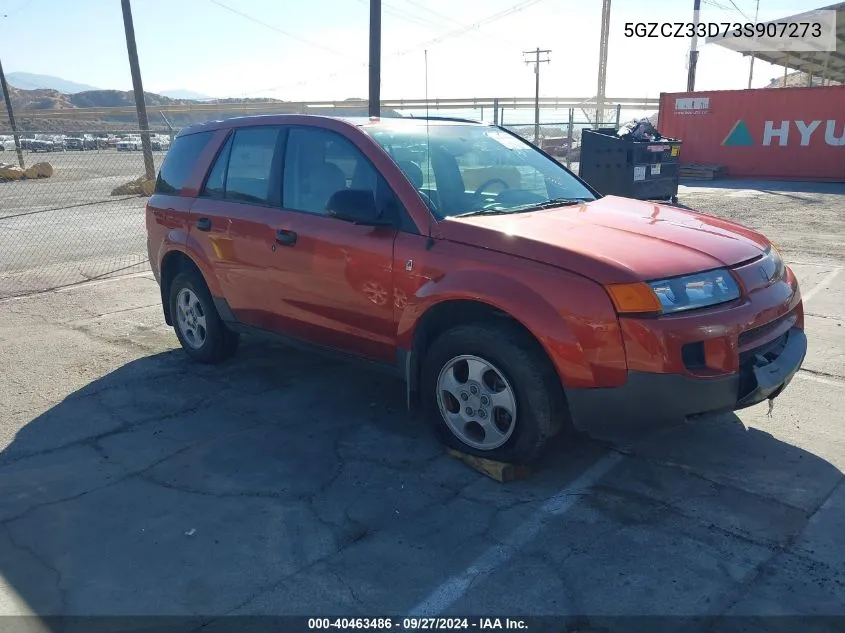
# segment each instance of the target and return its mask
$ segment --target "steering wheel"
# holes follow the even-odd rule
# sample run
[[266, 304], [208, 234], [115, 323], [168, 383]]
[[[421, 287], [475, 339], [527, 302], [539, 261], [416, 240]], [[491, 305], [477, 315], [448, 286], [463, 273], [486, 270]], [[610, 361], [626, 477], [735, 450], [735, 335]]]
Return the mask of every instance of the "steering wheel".
[[475, 191], [473, 195], [476, 197], [480, 197], [487, 187], [492, 184], [497, 182], [503, 184], [506, 190], [510, 188], [508, 183], [501, 178], [491, 178], [481, 184]]

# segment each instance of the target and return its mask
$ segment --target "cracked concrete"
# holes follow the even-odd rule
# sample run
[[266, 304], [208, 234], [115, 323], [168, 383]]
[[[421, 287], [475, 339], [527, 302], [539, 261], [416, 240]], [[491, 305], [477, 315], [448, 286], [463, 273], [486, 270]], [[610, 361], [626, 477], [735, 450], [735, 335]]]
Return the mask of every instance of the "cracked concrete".
[[[841, 414], [845, 391], [845, 344], [842, 337], [845, 274], [830, 277], [841, 261], [812, 252], [800, 257], [797, 241], [771, 227], [770, 234], [792, 254], [805, 293], [827, 279], [807, 304], [810, 348], [807, 365], [767, 418], [765, 406], [685, 424], [619, 450], [581, 439], [559, 438], [529, 479], [502, 486], [448, 457], [418, 416], [405, 413], [403, 387], [394, 377], [248, 337], [236, 359], [210, 368], [188, 362], [163, 320], [150, 274], [0, 303], [0, 411], [0, 614], [81, 615], [157, 614], [198, 617], [191, 624], [211, 633], [227, 629], [226, 615], [404, 615], [453, 578], [467, 579], [444, 604], [446, 613], [473, 615], [561, 615], [585, 631], [628, 631], [632, 621], [612, 617], [627, 615], [700, 616], [684, 630], [722, 631], [744, 622], [749, 630], [778, 630], [773, 622], [717, 619], [724, 614], [845, 615], [845, 565], [841, 537], [845, 529], [845, 433]], [[709, 211], [732, 215], [713, 192], [686, 191]], [[592, 483], [581, 487], [579, 477], [612, 453], [617, 460]], [[644, 631], [662, 630], [658, 621], [643, 620]], [[562, 511], [543, 511], [551, 498]]]

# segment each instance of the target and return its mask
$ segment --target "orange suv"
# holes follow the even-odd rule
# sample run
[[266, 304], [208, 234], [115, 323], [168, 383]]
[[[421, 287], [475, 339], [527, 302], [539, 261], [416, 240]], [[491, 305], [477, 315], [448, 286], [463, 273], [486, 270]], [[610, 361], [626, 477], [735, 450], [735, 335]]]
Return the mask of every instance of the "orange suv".
[[409, 406], [422, 403], [446, 443], [465, 452], [506, 461], [531, 461], [550, 437], [569, 426], [607, 440], [699, 414], [740, 409], [780, 395], [802, 363], [806, 352], [802, 301], [795, 276], [766, 237], [744, 227], [703, 214], [658, 204], [599, 194], [551, 157], [506, 129], [464, 120], [390, 118], [358, 120], [302, 115], [240, 117], [187, 128], [178, 135], [164, 161], [146, 211], [149, 259], [160, 288], [165, 318], [189, 356], [206, 364], [220, 361], [235, 353], [241, 331], [260, 330], [393, 367], [405, 379]]

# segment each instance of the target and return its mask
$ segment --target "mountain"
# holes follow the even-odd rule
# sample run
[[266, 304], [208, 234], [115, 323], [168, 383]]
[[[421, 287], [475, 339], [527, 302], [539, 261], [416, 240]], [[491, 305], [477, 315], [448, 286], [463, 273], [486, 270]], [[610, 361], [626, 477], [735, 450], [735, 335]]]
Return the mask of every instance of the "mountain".
[[197, 92], [185, 89], [174, 89], [158, 92], [162, 96], [177, 99], [183, 99], [201, 101], [206, 101], [215, 100], [215, 97], [208, 96]]
[[[10, 94], [14, 110], [24, 116], [26, 110], [63, 110], [81, 108], [88, 108], [129, 107], [135, 105], [133, 91], [103, 90], [84, 91], [68, 94], [52, 89], [22, 90], [11, 87]], [[145, 93], [146, 104], [151, 107], [185, 103], [184, 100], [173, 99], [152, 93]]]
[[[23, 133], [36, 132], [91, 132], [125, 130], [137, 130], [138, 124], [134, 110], [135, 104], [133, 91], [101, 90], [85, 91], [67, 94], [51, 89], [24, 90], [10, 86], [10, 95], [19, 130]], [[290, 113], [299, 112], [299, 107], [281, 100], [269, 98], [227, 99], [215, 99], [213, 108], [202, 108], [200, 100], [178, 99], [154, 93], [144, 92], [151, 128], [164, 131], [168, 128], [157, 110], [158, 106], [178, 105], [186, 107], [178, 112], [168, 113], [167, 120], [176, 128], [210, 120], [244, 115], [244, 104], [258, 105], [267, 104], [250, 113]], [[119, 108], [131, 108], [131, 113], [115, 113], [101, 111], [96, 114], [74, 112], [79, 109], [92, 108]], [[362, 106], [343, 111], [346, 116], [367, 116], [366, 100], [360, 100]], [[2, 114], [5, 110], [0, 99], [0, 133], [7, 133], [8, 119]], [[308, 110], [315, 114], [336, 114], [336, 110], [331, 108]], [[49, 118], [27, 116], [34, 111], [46, 111], [50, 111]], [[382, 116], [396, 116], [395, 112], [389, 109], [382, 112]], [[192, 110], [191, 105], [198, 106], [197, 110]]]
[[29, 90], [46, 89], [58, 91], [67, 94], [73, 94], [85, 91], [98, 90], [96, 87], [63, 79], [58, 77], [24, 72], [11, 72], [6, 75], [8, 84], [22, 90]]

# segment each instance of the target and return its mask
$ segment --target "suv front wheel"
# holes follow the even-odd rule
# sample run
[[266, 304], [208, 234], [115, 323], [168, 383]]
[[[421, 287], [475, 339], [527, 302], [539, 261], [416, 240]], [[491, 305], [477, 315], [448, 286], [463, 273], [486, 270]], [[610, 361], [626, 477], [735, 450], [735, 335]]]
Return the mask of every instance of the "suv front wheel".
[[430, 419], [443, 443], [464, 453], [506, 462], [528, 463], [536, 459], [547, 441], [561, 428], [566, 411], [561, 387], [556, 374], [538, 346], [518, 328], [480, 324], [455, 327], [442, 334], [430, 347], [423, 362], [422, 373], [422, 388]]
[[232, 356], [238, 347], [239, 335], [227, 328], [218, 315], [211, 296], [202, 277], [194, 272], [181, 272], [174, 279], [170, 287], [169, 306], [177, 337], [184, 350], [192, 359], [204, 363], [218, 363]]

